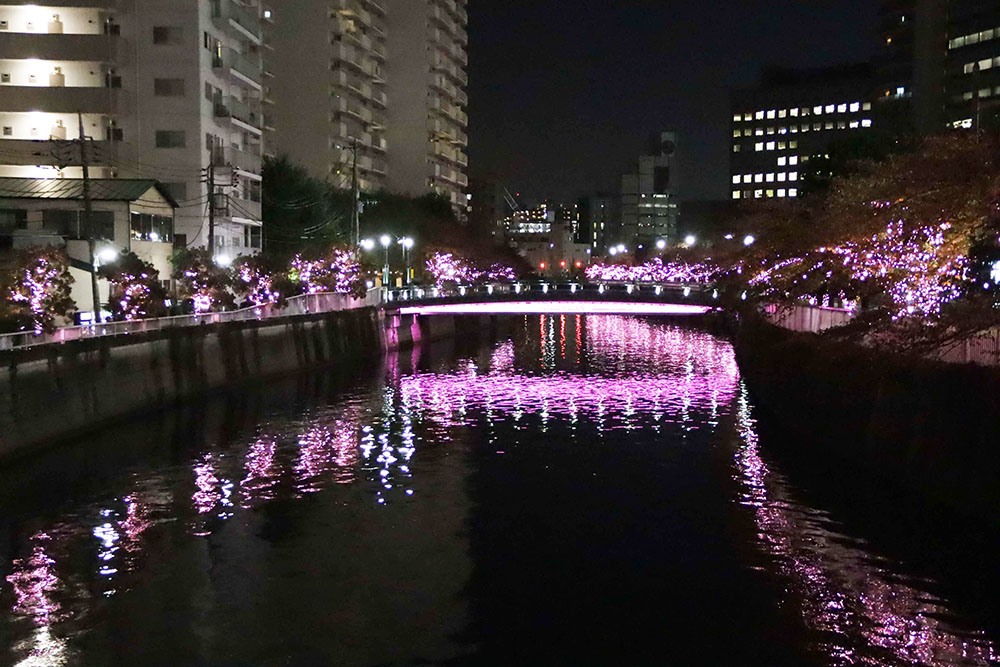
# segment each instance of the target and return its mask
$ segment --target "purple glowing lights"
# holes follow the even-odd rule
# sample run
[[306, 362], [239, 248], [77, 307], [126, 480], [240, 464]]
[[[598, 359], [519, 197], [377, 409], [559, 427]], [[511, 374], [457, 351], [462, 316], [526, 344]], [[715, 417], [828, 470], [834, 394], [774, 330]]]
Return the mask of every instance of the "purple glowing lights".
[[478, 314], [581, 314], [654, 315], [697, 315], [711, 312], [711, 307], [683, 304], [621, 303], [598, 301], [516, 301], [510, 302], [456, 304], [446, 304], [404, 307], [400, 309], [400, 314], [433, 315]]

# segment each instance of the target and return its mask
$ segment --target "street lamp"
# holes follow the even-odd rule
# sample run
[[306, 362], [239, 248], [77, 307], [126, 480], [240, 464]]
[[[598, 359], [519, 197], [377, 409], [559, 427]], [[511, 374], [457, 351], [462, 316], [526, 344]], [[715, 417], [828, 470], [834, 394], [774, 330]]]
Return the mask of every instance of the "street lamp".
[[756, 240], [756, 238], [752, 235], [746, 235], [743, 240], [743, 244], [746, 246], [750, 246], [754, 244]]
[[392, 239], [388, 234], [383, 234], [380, 238], [380, 243], [384, 249], [384, 254], [385, 260], [383, 274], [383, 285], [387, 287], [389, 286], [390, 278], [389, 249], [392, 243]]
[[360, 245], [364, 250], [369, 252], [373, 250], [375, 246], [375, 241], [369, 238], [367, 238], [360, 241]]
[[410, 257], [410, 252], [414, 245], [414, 240], [410, 237], [405, 237], [399, 240], [400, 245], [403, 247], [403, 255], [405, 268], [404, 281], [404, 285], [409, 285], [411, 280]]
[[665, 249], [667, 244], [666, 240], [665, 240], [661, 238], [656, 241], [656, 245], [657, 249], [661, 251]]
[[687, 235], [685, 238], [685, 243], [687, 246], [691, 246], [695, 245], [697, 240], [695, 236], [693, 235]]

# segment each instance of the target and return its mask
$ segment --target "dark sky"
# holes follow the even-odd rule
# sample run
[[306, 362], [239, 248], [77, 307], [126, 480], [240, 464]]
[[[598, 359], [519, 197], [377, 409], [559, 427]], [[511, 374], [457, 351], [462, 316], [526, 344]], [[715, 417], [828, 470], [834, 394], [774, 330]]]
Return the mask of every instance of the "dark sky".
[[590, 191], [616, 186], [623, 169], [642, 152], [651, 132], [672, 128], [680, 132], [679, 150], [683, 152], [682, 197], [689, 199], [724, 198], [728, 192], [729, 88], [751, 84], [764, 65], [816, 66], [868, 59], [875, 46], [876, 0], [470, 0], [469, 5], [470, 172], [474, 176], [491, 175], [527, 197], [569, 201]]

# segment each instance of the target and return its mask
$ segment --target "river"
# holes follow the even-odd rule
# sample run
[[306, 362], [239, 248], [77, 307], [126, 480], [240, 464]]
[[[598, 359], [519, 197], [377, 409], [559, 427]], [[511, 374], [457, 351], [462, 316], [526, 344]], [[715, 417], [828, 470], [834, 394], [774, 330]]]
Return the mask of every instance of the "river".
[[291, 378], [212, 397], [172, 411], [123, 423], [0, 469], [0, 664], [9, 665], [585, 665], [989, 665], [1000, 660], [995, 562], [961, 541], [932, 538], [908, 523], [906, 507], [830, 492], [830, 485], [795, 472], [774, 454], [755, 411], [753, 396], [742, 382], [730, 343], [706, 331], [647, 319], [610, 316], [517, 317], [508, 336], [489, 342], [460, 341], [417, 349], [340, 371]]

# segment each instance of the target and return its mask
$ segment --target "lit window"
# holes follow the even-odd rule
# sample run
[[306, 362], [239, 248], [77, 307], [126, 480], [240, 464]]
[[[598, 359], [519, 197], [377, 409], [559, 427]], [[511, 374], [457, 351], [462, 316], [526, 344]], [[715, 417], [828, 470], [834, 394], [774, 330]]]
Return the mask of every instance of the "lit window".
[[743, 178], [744, 183], [749, 184], [752, 182], [753, 176], [752, 174], [745, 174]]
[[784, 189], [778, 189], [777, 192], [777, 196], [780, 198], [784, 198], [786, 195], [786, 190]]
[[823, 129], [830, 130], [834, 129], [834, 123], [832, 122], [826, 122]]
[[799, 114], [799, 110], [798, 108], [794, 108], [790, 110], [789, 114], [793, 117], [797, 117]]
[[762, 174], [755, 174], [754, 177], [754, 182], [757, 183], [762, 183], [763, 181], [764, 175]]
[[768, 173], [765, 178], [766, 182], [771, 183], [775, 182], [775, 174], [773, 173]]
[[865, 102], [867, 103], [863, 103], [862, 108], [863, 111], [867, 111], [871, 110], [872, 106], [870, 102]]
[[814, 106], [812, 110], [813, 114], [814, 114], [818, 115], [823, 113], [823, 107], [821, 106]]
[[758, 189], [754, 191], [754, 197], [757, 198], [761, 198], [763, 195], [764, 191], [760, 189]]
[[845, 121], [839, 121], [837, 124], [837, 128], [841, 130], [846, 129], [847, 125]]
[[733, 136], [734, 138], [738, 138], [742, 136], [742, 131], [738, 129], [733, 132]]
[[777, 174], [777, 180], [780, 182], [785, 182], [787, 178], [787, 173], [785, 172], [781, 172]]
[[872, 125], [872, 120], [870, 119], [863, 119], [861, 122], [862, 127], [867, 128], [871, 127]]
[[823, 129], [823, 124], [821, 123], [814, 123], [812, 127], [813, 127], [813, 130], [818, 131], [819, 131]]
[[753, 120], [753, 117], [751, 113], [746, 113], [744, 116], [744, 121], [749, 121]]
[[786, 127], [782, 127], [778, 129], [778, 134], [783, 135], [788, 133], [788, 128]]
[[779, 110], [778, 114], [778, 118], [786, 118], [787, 116], [787, 110], [781, 109], [783, 110]]
[[825, 109], [825, 113], [833, 113], [835, 110], [835, 105], [829, 104], [831, 105], [826, 105]]
[[790, 156], [788, 162], [789, 165], [793, 166], [798, 164], [799, 160], [798, 156]]
[[859, 121], [851, 121], [849, 125], [850, 129], [857, 129], [861, 126], [860, 125]]
[[805, 124], [801, 125], [801, 132], [809, 132], [811, 128], [809, 124]]
[[847, 111], [847, 104], [839, 104], [837, 107], [837, 112], [840, 113], [846, 113]]
[[774, 119], [776, 116], [776, 111], [774, 110], [769, 110], [767, 113], [767, 119]]
[[764, 134], [764, 128], [757, 128], [753, 133], [757, 136], [763, 136]]
[[780, 166], [785, 166], [787, 163], [787, 158], [785, 157], [779, 157], [777, 160], [777, 165]]
[[788, 180], [793, 182], [798, 180], [798, 172], [789, 172], [788, 175]]
[[793, 149], [797, 149], [798, 147], [798, 142], [796, 141], [793, 141], [789, 142], [789, 148]]
[[736, 153], [740, 152], [741, 150], [741, 148], [739, 144], [735, 144], [733, 147], [733, 152]]
[[796, 125], [794, 125], [790, 127], [790, 132], [793, 133], [798, 133], [798, 126]]
[[860, 110], [861, 104], [859, 103], [852, 103], [849, 108], [851, 113], [852, 112], [857, 112]]
[[767, 190], [766, 191], [766, 197], [771, 198], [775, 197], [774, 196], [775, 192], [773, 189], [769, 189]]
[[779, 142], [778, 145], [778, 149], [781, 150], [785, 150], [787, 147], [787, 143], [785, 142]]
[[764, 145], [762, 142], [758, 142], [756, 143], [755, 144], [755, 152], [759, 152], [764, 150]]
[[742, 120], [742, 115], [738, 114], [737, 114], [733, 116], [733, 121], [736, 122], [741, 122]]
[[773, 127], [768, 127], [767, 130], [767, 134], [770, 135], [774, 135], [775, 133], [775, 128]]
[[791, 197], [797, 197], [798, 195], [798, 190], [794, 188], [788, 190], [788, 196]]
[[756, 119], [760, 120], [764, 119], [764, 111], [757, 111], [755, 115]]
[[732, 177], [732, 183], [735, 184], [739, 184], [741, 179], [740, 175], [735, 175], [733, 176]]
[[771, 151], [771, 150], [775, 150], [775, 142], [771, 141], [772, 142], [767, 142], [766, 146], [766, 150]]

